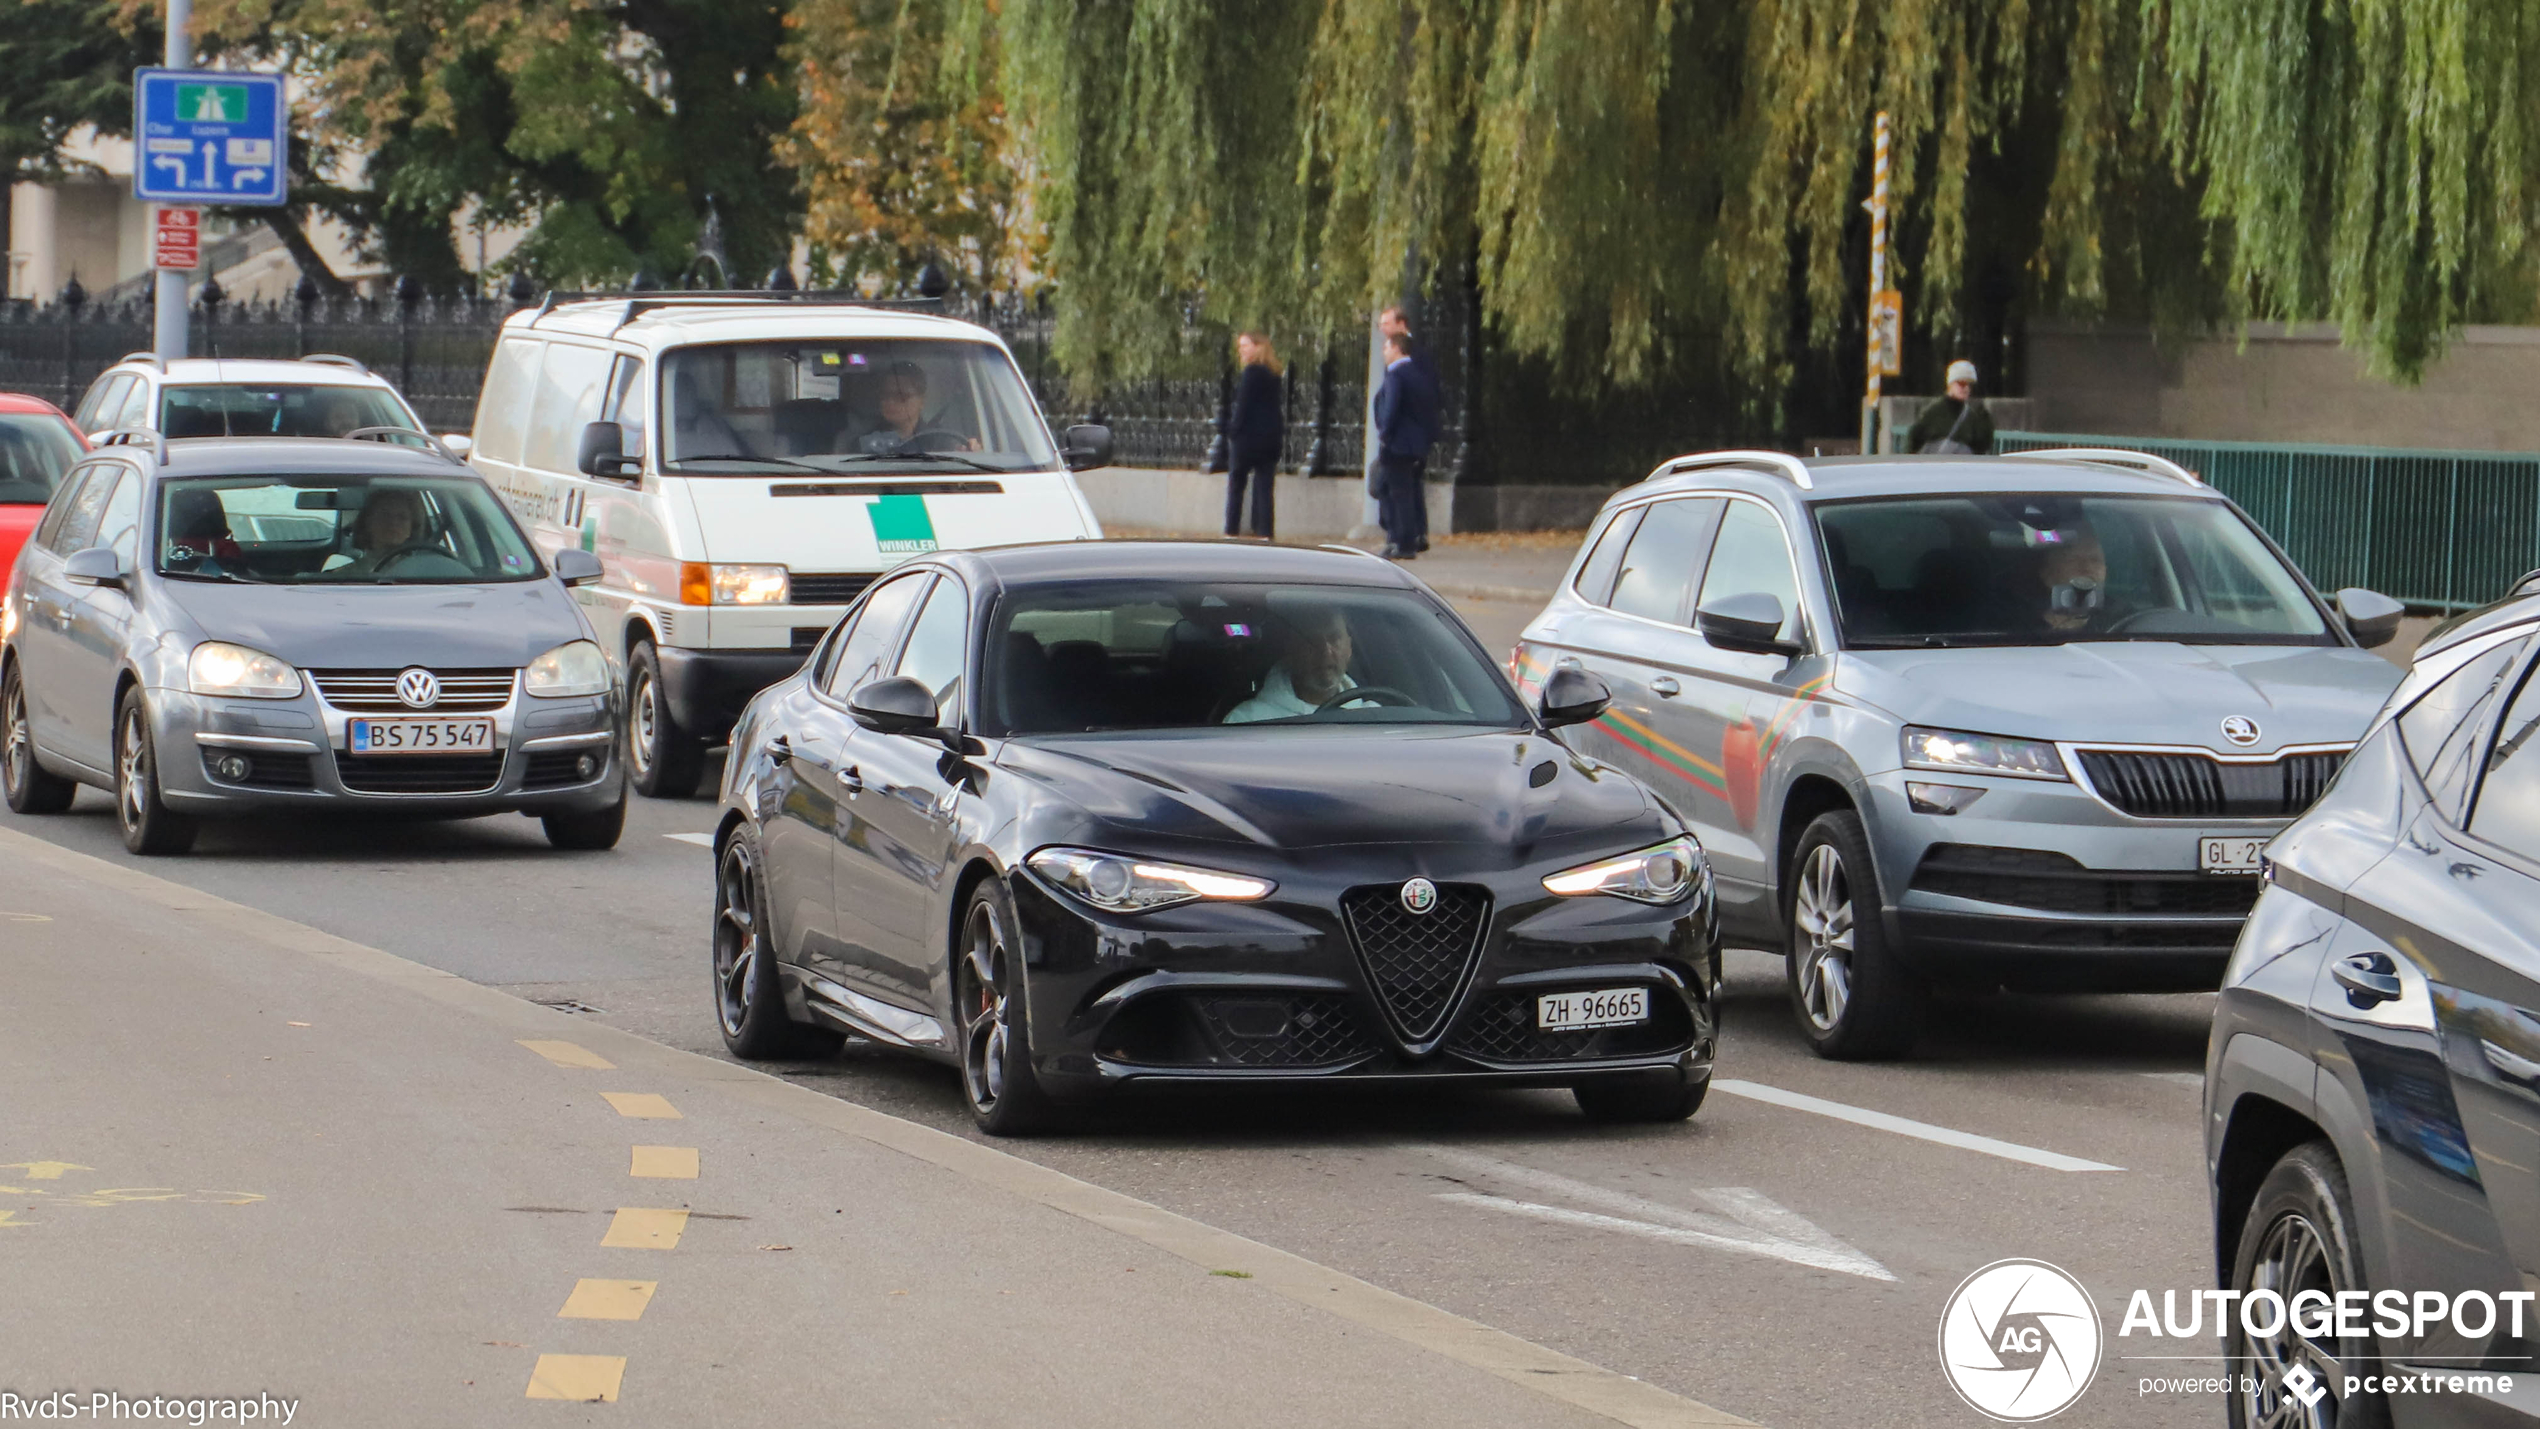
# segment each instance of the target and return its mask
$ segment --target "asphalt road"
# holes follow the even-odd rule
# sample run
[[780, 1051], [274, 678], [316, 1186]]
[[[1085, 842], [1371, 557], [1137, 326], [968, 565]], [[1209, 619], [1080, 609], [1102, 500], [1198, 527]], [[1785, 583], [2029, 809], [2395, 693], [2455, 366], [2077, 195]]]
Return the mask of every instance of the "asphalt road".
[[[2134, 1353], [2204, 1354], [2209, 1344], [2114, 1339], [2128, 1293], [2210, 1284], [2210, 1243], [2197, 1137], [2197, 1084], [2210, 998], [1981, 999], [1944, 1006], [1930, 1041], [1912, 1062], [1866, 1067], [1819, 1062], [1791, 1029], [1778, 958], [1732, 954], [1719, 1087], [1695, 1121], [1654, 1130], [1591, 1129], [1558, 1092], [1146, 1103], [1062, 1139], [1003, 1145], [1007, 1151], [1688, 1397], [1776, 1426], [1957, 1425], [1978, 1422], [1938, 1373], [1934, 1335], [1945, 1298], [1969, 1272], [2006, 1256], [2052, 1261], [2090, 1286], [2112, 1336], [2096, 1387], [2060, 1421], [2080, 1425], [2209, 1424], [2221, 1409], [2212, 1396], [2136, 1394], [2141, 1377], [2213, 1369], [2212, 1363], [2117, 1359]], [[619, 850], [558, 855], [518, 816], [426, 826], [216, 824], [189, 858], [141, 861], [122, 853], [104, 796], [86, 791], [66, 816], [0, 817], [2, 825], [681, 1049], [723, 1058], [710, 1011], [705, 940], [709, 887], [709, 801], [637, 802]], [[837, 1061], [782, 1070], [794, 1084], [973, 1140], [952, 1073], [853, 1044]], [[1469, 609], [1485, 644], [1504, 649], [1529, 608], [1501, 602]], [[2115, 1169], [2057, 1169], [2075, 1159]]]

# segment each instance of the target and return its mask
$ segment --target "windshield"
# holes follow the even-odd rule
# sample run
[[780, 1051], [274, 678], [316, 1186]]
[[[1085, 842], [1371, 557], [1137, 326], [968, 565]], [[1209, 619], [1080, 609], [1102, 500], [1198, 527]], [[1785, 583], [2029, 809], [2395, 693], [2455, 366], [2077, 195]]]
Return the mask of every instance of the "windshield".
[[932, 340], [881, 340], [860, 342], [790, 342], [697, 346], [673, 350], [662, 363], [664, 465], [694, 474], [762, 472], [771, 467], [837, 471], [861, 467], [1022, 470], [1052, 468], [1059, 461], [1046, 425], [1006, 353], [988, 343]]
[[520, 529], [484, 484], [471, 476], [290, 475], [201, 478], [163, 481], [161, 487], [157, 569], [171, 577], [268, 583], [429, 584], [529, 580], [543, 575], [543, 568]]
[[1106, 580], [1016, 592], [1005, 600], [987, 647], [983, 711], [992, 729], [1006, 734], [1327, 723], [1436, 723], [1517, 726], [1528, 720], [1497, 671], [1449, 613], [1410, 592], [1363, 587]]
[[83, 454], [83, 446], [63, 419], [47, 414], [0, 414], [0, 504], [47, 504], [63, 472]]
[[2117, 640], [2221, 644], [2334, 644], [2335, 639], [2296, 576], [2231, 506], [2196, 497], [2029, 495], [1972, 495], [1825, 503], [1814, 508], [1846, 640], [1851, 648], [2040, 644]]
[[170, 439], [230, 436], [336, 437], [362, 428], [383, 426], [417, 431], [416, 423], [391, 393], [378, 387], [338, 385], [223, 384], [167, 387], [163, 392], [160, 431]]

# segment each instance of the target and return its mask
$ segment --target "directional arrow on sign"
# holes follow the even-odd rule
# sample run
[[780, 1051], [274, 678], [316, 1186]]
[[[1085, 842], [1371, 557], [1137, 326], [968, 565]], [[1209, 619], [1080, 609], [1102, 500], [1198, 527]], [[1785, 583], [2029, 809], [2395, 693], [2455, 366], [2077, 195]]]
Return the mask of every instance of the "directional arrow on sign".
[[232, 189], [261, 186], [268, 173], [267, 169], [259, 167], [237, 169], [232, 172]]
[[150, 161], [151, 167], [172, 169], [176, 176], [175, 181], [176, 187], [183, 188], [189, 185], [188, 175], [190, 171], [187, 164], [183, 159], [167, 156], [153, 156]]
[[85, 1171], [95, 1169], [78, 1164], [55, 1161], [38, 1161], [26, 1163], [10, 1163], [0, 1164], [0, 1170], [25, 1170], [28, 1179], [59, 1180], [65, 1171]]

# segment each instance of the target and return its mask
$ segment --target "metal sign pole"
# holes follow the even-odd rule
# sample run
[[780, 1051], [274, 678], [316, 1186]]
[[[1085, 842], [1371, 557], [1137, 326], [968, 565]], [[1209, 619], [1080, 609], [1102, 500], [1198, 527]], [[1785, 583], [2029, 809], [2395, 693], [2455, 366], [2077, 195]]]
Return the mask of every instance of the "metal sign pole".
[[1890, 125], [1888, 112], [1879, 111], [1874, 124], [1873, 190], [1867, 206], [1871, 217], [1868, 321], [1866, 325], [1865, 393], [1861, 423], [1860, 451], [1864, 456], [1874, 454], [1878, 433], [1878, 413], [1884, 369], [1889, 359], [1884, 351], [1882, 299], [1887, 290], [1887, 234]]
[[[181, 359], [188, 354], [188, 278], [184, 272], [161, 270], [155, 274], [153, 350], [162, 361]], [[166, 0], [164, 65], [177, 71], [190, 68], [194, 59], [190, 33], [190, 0]], [[137, 132], [135, 148], [135, 165], [143, 164], [146, 143]]]

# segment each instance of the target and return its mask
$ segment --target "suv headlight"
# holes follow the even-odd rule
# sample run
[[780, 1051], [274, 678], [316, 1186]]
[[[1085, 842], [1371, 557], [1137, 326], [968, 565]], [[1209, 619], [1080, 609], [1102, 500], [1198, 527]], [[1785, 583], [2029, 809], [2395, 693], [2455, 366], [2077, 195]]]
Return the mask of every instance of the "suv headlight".
[[277, 699], [296, 697], [302, 692], [302, 676], [295, 667], [276, 657], [248, 648], [219, 641], [207, 641], [194, 647], [188, 661], [188, 686], [198, 695]]
[[1268, 880], [1094, 850], [1054, 847], [1035, 852], [1025, 861], [1035, 872], [1086, 902], [1112, 913], [1137, 913], [1199, 900], [1248, 901], [1261, 899], [1275, 890], [1276, 884]]
[[2034, 779], [2065, 780], [2069, 778], [2059, 752], [2051, 742], [1910, 726], [1903, 731], [1903, 759], [1908, 768], [1994, 774]]
[[596, 644], [587, 640], [577, 640], [553, 648], [534, 659], [525, 669], [525, 688], [529, 695], [547, 697], [586, 696], [606, 693], [611, 683], [606, 658]]
[[689, 562], [681, 564], [680, 602], [691, 605], [756, 605], [785, 604], [789, 599], [789, 569], [781, 564], [713, 564]]
[[1547, 876], [1541, 881], [1549, 893], [1569, 897], [1605, 894], [1652, 904], [1666, 904], [1683, 897], [1707, 876], [1707, 866], [1698, 842], [1690, 836], [1680, 836], [1655, 846], [1604, 859]]

